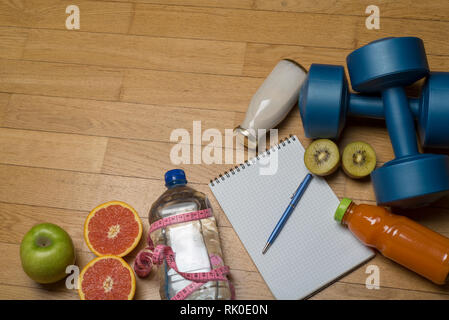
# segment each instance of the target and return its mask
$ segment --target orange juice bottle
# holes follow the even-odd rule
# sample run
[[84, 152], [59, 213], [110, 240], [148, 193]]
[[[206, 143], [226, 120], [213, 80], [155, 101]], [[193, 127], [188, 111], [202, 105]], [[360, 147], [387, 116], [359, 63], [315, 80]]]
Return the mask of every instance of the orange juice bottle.
[[432, 281], [437, 284], [444, 284], [448, 281], [449, 267], [449, 238], [443, 236], [403, 216], [393, 214], [384, 208], [373, 205], [362, 204], [358, 205], [349, 199], [344, 198], [335, 213], [335, 220], [347, 226], [356, 237], [363, 243], [368, 246], [375, 248], [386, 257]]

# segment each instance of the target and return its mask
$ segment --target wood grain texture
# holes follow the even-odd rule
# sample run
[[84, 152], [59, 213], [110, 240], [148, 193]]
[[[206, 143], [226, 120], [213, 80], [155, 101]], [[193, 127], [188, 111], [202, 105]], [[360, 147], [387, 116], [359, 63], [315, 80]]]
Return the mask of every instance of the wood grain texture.
[[[209, 7], [218, 8], [230, 8], [254, 10], [280, 11], [310, 13], [318, 13], [334, 15], [342, 15], [369, 16], [364, 12], [368, 6], [374, 3], [369, 0], [362, 0], [355, 2], [351, 0], [330, 1], [326, 0], [309, 1], [297, 0], [228, 0], [224, 1], [220, 0], [115, 0], [113, 1], [156, 4]], [[380, 0], [375, 3], [380, 9], [381, 15], [383, 17], [403, 18], [425, 20], [448, 20], [449, 9], [445, 0], [438, 0], [427, 3], [410, 0], [394, 1], [384, 0]]]
[[0, 125], [5, 127], [38, 130], [79, 134], [166, 142], [170, 141], [171, 132], [175, 129], [184, 129], [193, 136], [193, 121], [201, 121], [202, 130], [214, 128], [221, 130], [228, 128], [234, 128], [234, 121], [235, 113], [221, 110], [204, 110], [193, 108], [173, 107], [127, 103], [75, 99], [14, 94], [9, 100], [9, 106], [3, 105], [3, 120]]
[[[101, 174], [84, 173], [69, 171], [6, 165], [0, 165], [0, 175], [2, 183], [0, 187], [0, 201], [7, 202], [75, 210], [89, 211], [95, 208], [98, 204], [113, 200], [119, 200], [129, 203], [141, 214], [147, 216], [152, 203], [165, 191], [164, 183], [160, 180], [145, 179], [136, 177], [130, 177]], [[201, 185], [193, 184], [196, 189], [207, 194], [215, 208], [217, 220], [220, 225], [229, 223], [213, 197], [207, 185]], [[45, 188], [44, 188], [41, 181], [45, 181]]]
[[315, 300], [315, 299], [332, 300], [340, 300], [343, 296], [347, 300], [364, 300], [368, 299], [379, 300], [448, 300], [449, 296], [445, 294], [437, 294], [418, 291], [405, 290], [394, 288], [382, 288], [378, 290], [369, 290], [364, 286], [366, 285], [342, 283], [338, 282], [333, 285], [318, 293], [310, 299]]
[[245, 42], [226, 42], [186, 39], [168, 38], [96, 33], [32, 29], [23, 54], [23, 58], [29, 60], [71, 63], [116, 67], [178, 71], [220, 74], [241, 75], [246, 46]]
[[[0, 203], [0, 216], [3, 220], [3, 224], [0, 227], [3, 233], [0, 242], [12, 244], [20, 244], [23, 237], [21, 230], [22, 228], [29, 229], [36, 224], [46, 221], [51, 221], [63, 228], [70, 234], [77, 252], [91, 253], [83, 238], [83, 229], [85, 220], [90, 211], [61, 209], [36, 206], [19, 205], [4, 203]], [[257, 270], [234, 231], [230, 226], [224, 226], [220, 225], [219, 228], [221, 241], [223, 242], [223, 250], [224, 258], [228, 265], [233, 269], [244, 271], [256, 272]], [[146, 241], [149, 227], [148, 218], [148, 212], [140, 213], [144, 228], [143, 236], [137, 248], [129, 254], [129, 258], [133, 260], [138, 252], [146, 246]], [[9, 237], [5, 235], [9, 231]]]
[[[72, 0], [5, 0], [0, 2], [0, 26], [11, 26], [33, 28], [41, 28], [66, 30], [65, 22], [68, 16], [65, 9], [70, 5], [75, 4]], [[131, 3], [89, 1], [81, 0], [75, 2], [80, 9], [80, 30], [85, 31], [120, 33], [127, 33], [132, 18], [133, 6]]]
[[63, 169], [77, 171], [100, 172], [103, 164], [108, 139], [103, 137], [84, 136], [69, 134], [54, 133], [7, 129], [0, 128], [0, 152], [2, 155], [0, 162], [4, 164], [8, 164]]
[[0, 27], [0, 58], [11, 59], [21, 59], [23, 55], [23, 51], [28, 34], [28, 29], [13, 28], [9, 27], [8, 28], [4, 27]]
[[[231, 130], [242, 122], [252, 95], [280, 59], [293, 59], [307, 68], [313, 63], [344, 64], [347, 54], [359, 46], [381, 37], [409, 35], [423, 37], [431, 70], [447, 71], [449, 67], [447, 36], [449, 32], [449, 3], [445, 0], [419, 3], [411, 0], [377, 1], [381, 15], [381, 30], [367, 30], [365, 26], [367, 0], [358, 1], [248, 0], [81, 0], [76, 2], [81, 12], [81, 29], [73, 32], [65, 29], [66, 7], [73, 3], [69, 0], [2, 0], [0, 6], [0, 191], [0, 250], [4, 256], [0, 261], [0, 299], [78, 299], [76, 291], [66, 289], [63, 281], [46, 287], [35, 283], [22, 272], [18, 253], [20, 241], [27, 230], [38, 222], [54, 222], [69, 232], [77, 248], [78, 265], [82, 267], [93, 258], [83, 241], [83, 223], [88, 212], [99, 203], [115, 199], [128, 202], [136, 208], [148, 230], [147, 218], [151, 205], [164, 190], [163, 173], [175, 167], [185, 168], [191, 186], [209, 196], [218, 223], [225, 261], [232, 267], [231, 275], [239, 299], [274, 299], [207, 185], [210, 180], [236, 164], [224, 163], [225, 145], [217, 143], [222, 156], [221, 163], [175, 164], [170, 161], [170, 154], [181, 139], [170, 139], [174, 129], [183, 129], [192, 136], [194, 121], [201, 121], [201, 129]], [[435, 285], [378, 254], [371, 260], [315, 295], [312, 299], [449, 299], [449, 287]], [[379, 166], [395, 157], [383, 120], [350, 119], [338, 142], [340, 148], [355, 140], [368, 141], [376, 150]], [[339, 170], [326, 179], [338, 197], [351, 197], [359, 203], [376, 204], [370, 180], [354, 181]], [[449, 236], [449, 196], [429, 207], [399, 212], [444, 235]], [[295, 106], [279, 127], [279, 139], [294, 133], [306, 148], [312, 141], [305, 136], [298, 110]], [[148, 279], [138, 281], [136, 299], [159, 299], [157, 279], [154, 274]], [[366, 269], [371, 264], [380, 268], [380, 290], [369, 290], [365, 287]], [[204, 152], [211, 141], [206, 138], [181, 142], [191, 153], [195, 147]], [[145, 245], [143, 240], [127, 259], [131, 264], [139, 248]], [[419, 83], [406, 90], [415, 96], [418, 92]]]
[[68, 171], [57, 171], [50, 169], [33, 168], [14, 166], [0, 165], [0, 174], [2, 181], [0, 188], [0, 201], [25, 204], [46, 206], [89, 211], [99, 204], [112, 200], [121, 200], [131, 204], [139, 212], [148, 212], [150, 205], [148, 197], [155, 200], [155, 195], [160, 194], [164, 188], [162, 184], [143, 179], [124, 177], [91, 174]]
[[[243, 75], [248, 76], [263, 77], [270, 72], [279, 60], [284, 59], [292, 59], [308, 69], [312, 63], [341, 65], [346, 66], [346, 56], [352, 51], [347, 49], [314, 47], [295, 45], [263, 44], [256, 43], [248, 43], [247, 46], [243, 71]], [[449, 60], [446, 52], [441, 55], [427, 54], [430, 69], [435, 71], [440, 70], [447, 70], [449, 67]]]
[[0, 93], [0, 124], [1, 122], [5, 116], [7, 111], [7, 109], [11, 95], [6, 93]]
[[118, 100], [120, 93], [120, 88], [123, 74], [121, 70], [111, 69], [100, 67], [95, 67], [42, 62], [36, 62], [13, 60], [0, 59], [0, 91], [14, 93], [24, 93], [53, 96], [80, 97], [92, 99], [109, 100]]
[[125, 70], [125, 75], [120, 100], [126, 102], [136, 102], [150, 104], [162, 104], [172, 106], [179, 106], [219, 110], [237, 111], [244, 112], [252, 96], [251, 92], [255, 92], [264, 79], [243, 77], [185, 73], [178, 72], [178, 73], [162, 71], [138, 70]]
[[[13, 244], [0, 243], [0, 249], [8, 254], [0, 263], [0, 265], [5, 271], [0, 274], [0, 283], [5, 286], [18, 286], [24, 288], [31, 288], [25, 297], [29, 299], [47, 299], [54, 295], [53, 299], [62, 298], [78, 299], [78, 294], [76, 290], [67, 289], [64, 280], [48, 285], [37, 284], [27, 277], [21, 268], [17, 268], [19, 272], [9, 267], [10, 265], [6, 261], [16, 266], [20, 266], [20, 259], [17, 253], [19, 249], [19, 245]], [[259, 274], [255, 272], [249, 272], [238, 270], [232, 271], [232, 279], [236, 289], [241, 299], [272, 299], [272, 296]], [[135, 299], [160, 299], [159, 294], [159, 285], [155, 278], [155, 272], [148, 278], [142, 279], [136, 278], [136, 288]], [[76, 257], [78, 266], [83, 267], [96, 256], [92, 253], [78, 250]], [[32, 294], [38, 290], [42, 291], [43, 295]], [[125, 259], [128, 263], [132, 263], [132, 258], [126, 257]]]
[[[22, 228], [30, 229], [34, 224], [44, 221], [51, 221], [63, 227], [72, 237], [79, 256], [92, 256], [84, 242], [82, 232], [83, 222], [89, 211], [82, 211], [33, 206], [0, 203], [0, 217], [4, 223], [0, 227], [1, 235], [0, 242], [10, 244], [19, 244], [23, 235]], [[341, 283], [364, 284], [366, 277], [365, 269], [367, 265], [375, 265], [380, 268], [382, 289], [391, 287], [424, 292], [449, 294], [448, 288], [434, 285], [422, 278], [385, 258], [378, 256], [347, 276], [341, 279]], [[243, 247], [239, 241], [233, 229], [227, 226], [220, 226], [220, 237], [223, 244], [223, 250], [225, 261], [230, 265], [232, 272], [257, 272], [257, 270]], [[138, 247], [126, 259], [131, 263], [135, 256], [136, 252], [144, 247], [143, 239]], [[24, 286], [32, 285], [32, 281], [22, 276], [19, 284]], [[148, 229], [147, 216], [142, 216], [144, 224], [145, 236]], [[449, 230], [449, 226], [447, 223], [444, 228], [437, 231], [447, 234]], [[88, 262], [82, 259], [77, 263], [81, 268]], [[264, 295], [270, 295], [269, 291], [265, 291]], [[241, 289], [246, 286], [242, 282]], [[152, 278], [154, 283], [156, 279]]]
[[418, 23], [407, 19], [394, 19], [384, 18], [382, 21], [382, 27], [378, 30], [368, 30], [365, 26], [365, 22], [361, 21], [357, 27], [357, 39], [356, 47], [359, 47], [377, 39], [385, 37], [398, 36], [412, 36], [419, 37], [425, 42], [426, 53], [437, 55], [447, 55], [449, 47], [449, 45], [446, 39], [449, 31], [449, 21], [433, 21], [423, 20]]
[[343, 65], [346, 57], [352, 50], [333, 48], [322, 48], [306, 46], [269, 44], [248, 43], [246, 51], [245, 60], [243, 71], [243, 75], [252, 76], [264, 76], [273, 69], [277, 62], [282, 59], [290, 59], [297, 62], [308, 70], [312, 63]]
[[136, 4], [135, 15], [129, 32], [132, 34], [159, 35], [170, 37], [177, 37], [234, 41], [287, 44], [304, 44], [315, 46], [347, 48], [354, 48], [357, 19], [352, 17], [308, 14], [284, 12], [252, 11], [231, 9], [153, 5], [149, 4]]

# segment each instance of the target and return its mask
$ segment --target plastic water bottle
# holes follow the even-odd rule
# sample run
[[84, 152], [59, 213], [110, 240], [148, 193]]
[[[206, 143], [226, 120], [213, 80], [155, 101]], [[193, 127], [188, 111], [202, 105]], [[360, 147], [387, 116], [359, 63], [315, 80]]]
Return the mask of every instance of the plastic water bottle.
[[[209, 272], [212, 268], [210, 260], [210, 255], [222, 257], [222, 253], [217, 225], [214, 216], [204, 219], [170, 225], [164, 228], [152, 232], [151, 237], [155, 245], [161, 244], [170, 246], [175, 253], [175, 258], [179, 271], [192, 273], [201, 272]], [[206, 195], [189, 187], [183, 170], [176, 169], [166, 172], [165, 176], [166, 190], [151, 207], [149, 218], [150, 225], [160, 219], [189, 212], [207, 209], [211, 207]], [[158, 268], [160, 283], [160, 294], [162, 299], [170, 299], [178, 292], [183, 289], [191, 283], [172, 269], [168, 269], [166, 263]], [[209, 281], [190, 295], [187, 299], [213, 299], [222, 300], [231, 298], [231, 293], [228, 282], [222, 281]]]

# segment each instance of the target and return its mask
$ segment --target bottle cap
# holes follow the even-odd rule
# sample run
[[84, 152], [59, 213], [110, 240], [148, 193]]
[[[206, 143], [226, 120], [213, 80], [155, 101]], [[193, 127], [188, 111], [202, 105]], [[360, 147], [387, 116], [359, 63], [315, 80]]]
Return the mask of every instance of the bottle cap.
[[336, 221], [341, 223], [342, 219], [348, 208], [351, 205], [352, 201], [351, 199], [347, 198], [343, 198], [340, 203], [336, 211], [335, 210], [334, 218]]
[[180, 184], [186, 184], [187, 182], [186, 178], [185, 173], [182, 169], [172, 169], [174, 170], [167, 171], [165, 174], [165, 183], [166, 187], [167, 187]]

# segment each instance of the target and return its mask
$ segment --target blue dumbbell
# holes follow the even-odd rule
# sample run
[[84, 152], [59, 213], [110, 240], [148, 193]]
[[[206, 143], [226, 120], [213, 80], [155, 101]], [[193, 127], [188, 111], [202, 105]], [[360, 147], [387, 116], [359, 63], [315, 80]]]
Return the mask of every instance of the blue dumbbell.
[[439, 199], [449, 193], [449, 159], [448, 155], [424, 154], [419, 154], [412, 113], [403, 86], [409, 85], [429, 74], [429, 70], [424, 45], [421, 39], [413, 37], [402, 37], [398, 38], [387, 38], [375, 41], [354, 51], [347, 56], [347, 64], [352, 86], [355, 91], [362, 92], [381, 92], [386, 123], [396, 158], [372, 172], [371, 177], [378, 204], [387, 206], [408, 208], [427, 205]]
[[[347, 80], [342, 66], [311, 64], [306, 80], [301, 89], [299, 101], [299, 107], [306, 136], [310, 138], [326, 138], [337, 139], [345, 125], [347, 116], [357, 117], [384, 118], [383, 105], [382, 99], [377, 96], [369, 96], [349, 93]], [[449, 73], [443, 72], [432, 72], [426, 80], [420, 98], [409, 98], [408, 103], [417, 122], [422, 147], [449, 148], [449, 128], [448, 124], [449, 118]]]

